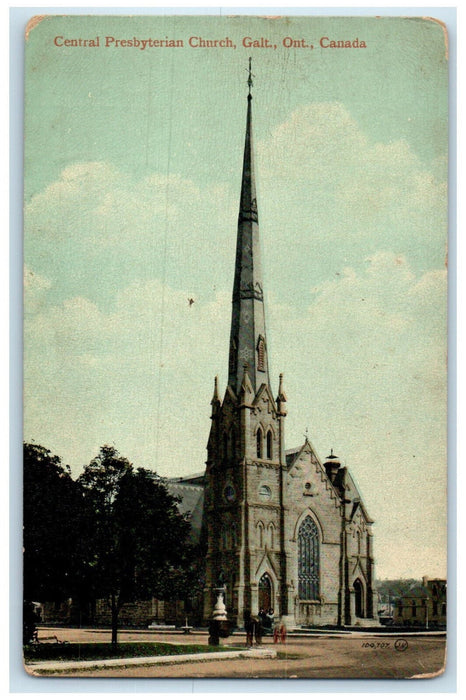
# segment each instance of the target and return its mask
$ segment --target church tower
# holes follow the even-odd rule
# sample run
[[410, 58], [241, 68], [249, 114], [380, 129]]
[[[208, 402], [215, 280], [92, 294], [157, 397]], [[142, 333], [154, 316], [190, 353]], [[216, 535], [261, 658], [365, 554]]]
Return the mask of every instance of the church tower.
[[251, 69], [249, 65], [246, 128], [238, 224], [229, 354], [228, 383], [222, 400], [216, 377], [211, 407], [211, 428], [207, 448], [203, 521], [207, 545], [203, 610], [204, 621], [209, 620], [215, 601], [214, 588], [220, 584], [225, 587], [226, 606], [231, 620], [242, 626], [246, 610], [255, 615], [261, 610], [273, 610], [275, 619], [281, 619], [290, 629], [296, 625], [317, 626], [377, 625], [372, 523], [358, 489], [349, 471], [332, 452], [322, 463], [307, 436], [302, 446], [285, 451], [284, 424], [286, 413], [286, 398], [281, 374], [276, 399], [272, 391], [269, 372], [263, 284], [260, 255], [259, 218], [254, 169], [252, 118]]
[[242, 626], [244, 610], [248, 610], [255, 614], [261, 609], [274, 609], [275, 614], [286, 614], [286, 558], [284, 552], [284, 495], [283, 474], [285, 470], [284, 425], [286, 399], [280, 377], [278, 396], [274, 399], [270, 383], [259, 234], [259, 218], [254, 169], [252, 122], [251, 67], [249, 64], [246, 128], [238, 224], [230, 341], [228, 384], [222, 401], [216, 378], [212, 401], [211, 428], [208, 444], [204, 516], [208, 544], [204, 604], [204, 620], [209, 618], [214, 601], [212, 589], [219, 580], [226, 586], [226, 603], [230, 616]]

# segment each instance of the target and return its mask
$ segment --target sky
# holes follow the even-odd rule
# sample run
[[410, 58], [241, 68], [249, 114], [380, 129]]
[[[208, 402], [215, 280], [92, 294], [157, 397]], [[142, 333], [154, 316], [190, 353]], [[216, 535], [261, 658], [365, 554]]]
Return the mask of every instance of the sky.
[[[170, 477], [204, 471], [214, 375], [223, 391], [227, 380], [229, 331], [246, 108], [248, 56], [253, 61], [253, 125], [270, 371], [274, 393], [282, 371], [288, 400], [286, 448], [301, 445], [306, 432], [321, 458], [333, 450], [351, 470], [374, 523], [377, 577], [446, 576], [446, 377], [447, 63], [443, 28], [433, 21], [395, 18], [355, 18], [75, 17], [47, 18], [30, 30], [26, 44], [25, 142], [25, 297], [24, 436], [61, 456], [76, 476], [107, 442], [136, 464]], [[105, 37], [183, 39], [181, 48], [105, 47]], [[190, 38], [231, 39], [237, 48], [190, 48]], [[365, 41], [367, 48], [321, 49], [319, 38]], [[57, 47], [57, 37], [99, 39], [100, 47]], [[243, 37], [268, 38], [273, 48], [242, 47]], [[284, 48], [285, 37], [307, 44], [306, 48]]]

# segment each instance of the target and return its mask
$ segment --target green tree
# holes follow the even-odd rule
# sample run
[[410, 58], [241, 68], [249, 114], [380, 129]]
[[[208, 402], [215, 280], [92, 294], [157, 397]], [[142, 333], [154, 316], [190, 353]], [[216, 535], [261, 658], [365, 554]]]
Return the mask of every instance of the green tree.
[[78, 487], [71, 477], [69, 466], [62, 466], [61, 459], [42, 446], [25, 443], [23, 449], [23, 594], [25, 601], [59, 600], [72, 595], [77, 563], [75, 557], [76, 547], [79, 528], [77, 524], [81, 498]]
[[176, 498], [169, 494], [162, 479], [154, 473], [144, 469], [135, 470], [128, 460], [120, 456], [114, 447], [106, 445], [101, 448], [99, 454], [84, 470], [78, 481], [84, 493], [83, 509], [86, 514], [87, 530], [83, 545], [88, 551], [82, 558], [86, 563], [86, 577], [95, 597], [106, 598], [110, 604], [112, 619], [112, 643], [117, 644], [119, 612], [124, 604], [134, 599], [155, 596], [167, 599], [183, 595], [186, 585], [185, 567], [192, 551], [189, 541], [190, 524], [178, 511]]

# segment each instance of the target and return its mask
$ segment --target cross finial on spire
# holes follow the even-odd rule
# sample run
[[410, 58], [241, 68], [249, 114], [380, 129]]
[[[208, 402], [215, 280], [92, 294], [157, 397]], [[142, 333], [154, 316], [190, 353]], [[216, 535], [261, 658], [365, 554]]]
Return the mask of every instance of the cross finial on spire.
[[308, 440], [308, 427], [306, 427], [304, 436], [306, 441]]
[[253, 58], [249, 57], [249, 62], [248, 75], [248, 79], [247, 83], [249, 88], [249, 91], [248, 96], [251, 97], [251, 89], [253, 85], [253, 81], [252, 78], [255, 77], [252, 73], [251, 66], [252, 59]]

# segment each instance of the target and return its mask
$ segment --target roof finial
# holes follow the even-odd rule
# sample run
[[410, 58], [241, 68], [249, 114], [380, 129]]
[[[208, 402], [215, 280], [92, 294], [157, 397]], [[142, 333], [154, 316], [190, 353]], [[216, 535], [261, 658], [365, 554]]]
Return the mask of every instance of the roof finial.
[[219, 402], [218, 385], [218, 376], [215, 376], [214, 385], [214, 390], [213, 397], [211, 403], [212, 404], [216, 403], [214, 402]]
[[252, 75], [251, 64], [252, 59], [253, 58], [249, 57], [248, 80], [247, 82], [249, 90], [248, 97], [252, 97], [251, 92], [251, 87], [253, 86], [253, 82], [252, 77], [255, 77], [253, 73]]

